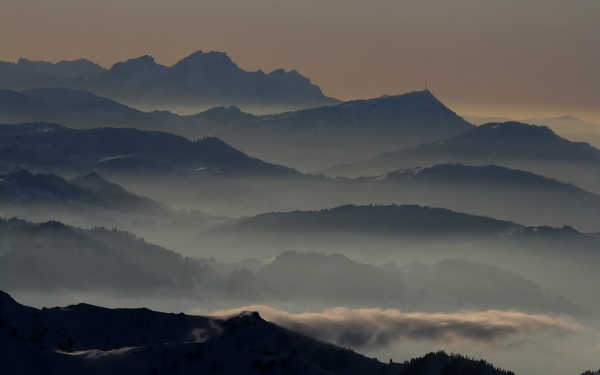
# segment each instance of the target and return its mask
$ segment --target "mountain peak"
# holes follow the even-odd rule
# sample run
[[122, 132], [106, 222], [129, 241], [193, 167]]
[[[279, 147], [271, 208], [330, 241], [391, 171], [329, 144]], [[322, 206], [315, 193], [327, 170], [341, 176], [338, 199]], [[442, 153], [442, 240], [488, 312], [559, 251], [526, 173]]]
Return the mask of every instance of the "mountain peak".
[[147, 54], [136, 58], [129, 59], [123, 62], [116, 63], [111, 67], [110, 71], [115, 72], [127, 74], [135, 73], [139, 73], [141, 71], [159, 66], [155, 61], [154, 57]]
[[238, 68], [237, 66], [227, 54], [223, 52], [215, 51], [203, 52], [202, 50], [198, 50], [184, 58], [175, 64], [174, 67], [189, 66], [202, 66], [207, 67], [222, 66], [226, 66]]

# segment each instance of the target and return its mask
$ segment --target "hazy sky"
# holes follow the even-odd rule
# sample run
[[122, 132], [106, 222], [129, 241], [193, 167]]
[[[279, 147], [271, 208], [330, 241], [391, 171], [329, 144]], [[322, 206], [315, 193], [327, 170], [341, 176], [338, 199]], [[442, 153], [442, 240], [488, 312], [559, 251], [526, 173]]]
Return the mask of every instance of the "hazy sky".
[[85, 57], [109, 67], [115, 61], [150, 53], [161, 63], [169, 65], [198, 49], [225, 51], [244, 69], [269, 71], [279, 67], [297, 69], [322, 87], [326, 94], [343, 99], [371, 97], [423, 88], [426, 79], [436, 95], [458, 112], [464, 114], [522, 117], [562, 114], [570, 114], [600, 122], [600, 0], [288, 0], [102, 0], [1, 0], [0, 25], [0, 60], [15, 60], [20, 57], [53, 61]]

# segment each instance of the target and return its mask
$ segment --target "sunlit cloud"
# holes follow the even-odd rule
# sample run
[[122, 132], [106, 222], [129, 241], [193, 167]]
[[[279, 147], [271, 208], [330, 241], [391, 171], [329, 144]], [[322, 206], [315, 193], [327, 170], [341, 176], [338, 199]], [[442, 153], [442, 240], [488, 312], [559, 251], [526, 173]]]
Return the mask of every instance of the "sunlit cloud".
[[255, 305], [215, 312], [210, 315], [221, 317], [233, 316], [243, 311], [258, 311], [264, 319], [314, 338], [352, 348], [379, 347], [405, 340], [426, 340], [435, 342], [448, 343], [467, 341], [486, 344], [498, 344], [507, 339], [521, 339], [542, 334], [561, 335], [583, 330], [581, 325], [567, 317], [556, 317], [538, 314], [531, 314], [515, 311], [502, 311], [496, 310], [447, 313], [405, 313], [395, 309], [379, 309], [375, 308], [355, 309], [340, 307], [328, 309], [317, 313], [293, 313], [262, 305]]

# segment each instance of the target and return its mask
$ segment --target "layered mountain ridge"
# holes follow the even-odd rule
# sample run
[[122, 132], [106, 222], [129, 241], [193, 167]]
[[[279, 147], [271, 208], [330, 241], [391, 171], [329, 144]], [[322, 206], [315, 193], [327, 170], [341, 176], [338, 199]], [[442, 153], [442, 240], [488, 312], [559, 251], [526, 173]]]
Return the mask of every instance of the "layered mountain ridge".
[[0, 76], [1, 88], [16, 90], [55, 87], [85, 90], [133, 105], [166, 107], [171, 106], [193, 106], [206, 108], [218, 105], [236, 105], [256, 109], [292, 108], [296, 109], [335, 103], [338, 101], [324, 95], [319, 87], [315, 85], [295, 70], [287, 71], [279, 69], [267, 74], [261, 71], [246, 71], [238, 67], [226, 53], [213, 51], [209, 52], [197, 51], [171, 66], [159, 65], [152, 56], [147, 55], [115, 63], [111, 68], [106, 69], [85, 59], [52, 63], [22, 59], [15, 63], [0, 62]]

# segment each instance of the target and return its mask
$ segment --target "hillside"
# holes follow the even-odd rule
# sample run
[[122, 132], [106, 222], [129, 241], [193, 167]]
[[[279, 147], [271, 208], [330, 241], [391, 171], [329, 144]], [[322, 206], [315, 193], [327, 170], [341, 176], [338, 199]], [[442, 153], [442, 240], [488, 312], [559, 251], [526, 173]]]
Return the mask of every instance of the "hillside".
[[254, 272], [254, 277], [246, 277], [243, 282], [247, 287], [252, 284], [262, 287], [263, 295], [269, 292], [267, 301], [301, 301], [305, 304], [317, 303], [326, 307], [347, 306], [377, 306], [381, 308], [396, 308], [405, 311], [446, 311], [500, 309], [543, 312], [579, 312], [573, 304], [520, 275], [495, 266], [461, 259], [446, 259], [430, 264], [416, 262], [399, 265], [393, 263], [374, 265], [358, 262], [340, 254], [306, 253], [289, 251], [279, 255], [265, 265]]
[[213, 108], [194, 115], [182, 116], [166, 111], [144, 112], [86, 91], [58, 88], [18, 91], [0, 90], [0, 121], [8, 123], [38, 121], [59, 123], [76, 129], [88, 129], [102, 126], [121, 127], [170, 132], [193, 139], [210, 136], [219, 138], [259, 158], [307, 170], [319, 170], [325, 166], [368, 158], [382, 152], [447, 138], [474, 128], [445, 106], [430, 91], [417, 91], [399, 95], [352, 101], [273, 115], [252, 115], [232, 106]]
[[8, 220], [0, 219], [0, 234], [2, 241], [0, 252], [0, 287], [5, 290], [31, 290], [53, 292], [64, 290], [96, 292], [103, 291], [126, 295], [131, 294], [150, 295], [166, 291], [185, 293], [194, 288], [198, 288], [210, 271], [192, 260], [158, 246], [150, 244], [126, 232], [98, 228], [89, 230], [79, 229], [56, 222], [34, 224], [15, 219]]
[[[312, 171], [321, 169], [325, 166], [368, 158], [382, 152], [447, 138], [474, 128], [444, 105], [430, 91], [416, 91], [400, 95], [388, 96], [365, 100], [348, 101], [344, 103], [299, 111], [263, 116], [253, 121], [226, 121], [211, 129], [211, 133], [266, 160], [272, 160], [304, 170]], [[270, 145], [265, 143], [266, 139], [271, 140]]]
[[128, 213], [142, 213], [158, 215], [169, 215], [169, 210], [162, 205], [147, 198], [140, 197], [129, 192], [120, 186], [108, 181], [94, 172], [79, 176], [69, 181], [53, 174], [34, 174], [24, 169], [1, 177], [0, 183], [0, 206], [12, 206], [45, 207], [54, 206], [55, 209], [103, 209]]
[[276, 213], [269, 213], [239, 220], [231, 229], [242, 233], [247, 232], [272, 233], [353, 234], [359, 233], [383, 236], [418, 236], [425, 234], [432, 236], [459, 236], [463, 235], [484, 236], [505, 233], [517, 230], [521, 227], [515, 223], [497, 220], [491, 218], [464, 214], [445, 209], [425, 207], [414, 205], [374, 205], [366, 206], [347, 205], [329, 209], [325, 209], [317, 211], [300, 211]]
[[164, 132], [154, 132], [123, 128], [97, 128], [86, 130], [74, 129], [40, 123], [27, 125], [26, 132], [14, 132], [21, 125], [11, 126], [4, 132], [0, 125], [0, 162], [9, 166], [49, 172], [58, 171], [73, 173], [87, 173], [95, 170], [106, 171], [110, 173], [164, 173], [177, 171], [189, 174], [196, 172], [224, 174], [231, 173], [254, 175], [285, 175], [295, 173], [287, 168], [266, 163], [248, 156], [216, 138], [205, 138], [194, 141]]
[[485, 215], [530, 225], [549, 225], [554, 226], [571, 225], [583, 231], [594, 232], [600, 231], [596, 218], [600, 215], [600, 196], [572, 185], [529, 172], [492, 165], [477, 166], [461, 164], [437, 164], [430, 167], [403, 169], [375, 177], [358, 179], [363, 186], [364, 194], [376, 195], [382, 201], [397, 201], [442, 207], [478, 215]]
[[5, 371], [24, 374], [53, 373], [141, 374], [171, 372], [186, 374], [209, 372], [227, 374], [283, 373], [288, 374], [377, 374], [434, 375], [487, 375], [491, 374], [508, 375], [512, 373], [498, 369], [483, 361], [476, 361], [455, 355], [449, 356], [444, 353], [431, 354], [403, 363], [382, 363], [349, 350], [320, 342], [277, 326], [264, 320], [256, 313], [245, 313], [226, 319], [212, 319], [206, 317], [158, 313], [145, 309], [107, 309], [85, 304], [40, 310], [20, 305], [5, 293], [0, 293], [0, 344], [5, 350], [2, 355], [13, 360], [3, 363]]
[[423, 167], [443, 163], [462, 163], [476, 165], [494, 164], [529, 171], [575, 184], [589, 190], [596, 191], [600, 190], [600, 181], [597, 174], [600, 163], [600, 151], [586, 143], [573, 142], [559, 136], [546, 127], [513, 122], [493, 123], [480, 126], [458, 135], [444, 140], [381, 154], [371, 159], [361, 162], [343, 165], [329, 169], [327, 173], [332, 175], [359, 176], [377, 175], [403, 168]]

